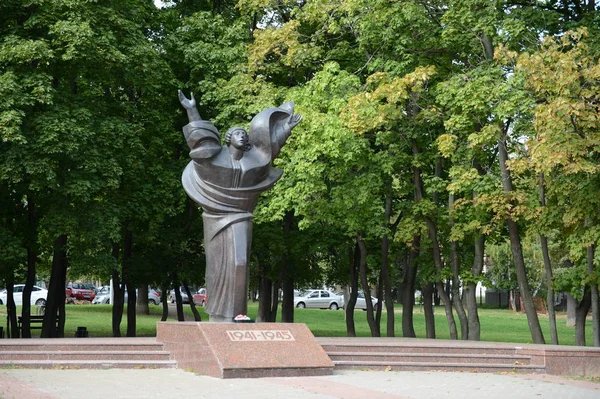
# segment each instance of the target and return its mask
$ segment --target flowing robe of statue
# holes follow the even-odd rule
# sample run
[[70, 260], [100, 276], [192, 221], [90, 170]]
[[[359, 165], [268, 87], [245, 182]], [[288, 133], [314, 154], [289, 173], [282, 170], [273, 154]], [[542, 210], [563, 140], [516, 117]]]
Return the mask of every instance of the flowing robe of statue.
[[184, 135], [191, 150], [189, 155], [192, 159], [183, 172], [182, 179], [183, 186], [188, 195], [203, 208], [204, 240], [206, 259], [206, 282], [208, 299], [206, 309], [211, 321], [230, 321], [237, 315], [247, 313], [248, 262], [252, 238], [253, 212], [260, 193], [271, 188], [282, 175], [282, 171], [272, 167], [271, 162], [278, 154], [300, 117], [293, 114], [293, 103], [286, 103], [278, 108], [269, 108], [256, 115], [251, 122], [249, 135], [250, 145], [237, 160], [227, 146], [221, 146], [217, 129], [210, 121], [192, 120], [183, 129]]

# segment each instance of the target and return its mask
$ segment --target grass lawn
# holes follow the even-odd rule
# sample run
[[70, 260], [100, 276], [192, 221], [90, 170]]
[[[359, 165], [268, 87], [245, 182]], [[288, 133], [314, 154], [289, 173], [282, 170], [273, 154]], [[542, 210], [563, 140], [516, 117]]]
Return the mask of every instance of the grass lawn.
[[[509, 310], [479, 309], [482, 341], [529, 343], [531, 338], [525, 314], [513, 312]], [[67, 319], [65, 329], [65, 337], [71, 337], [79, 326], [87, 327], [90, 337], [111, 336], [111, 305], [66, 305]], [[315, 336], [346, 336], [344, 310], [295, 309], [295, 322], [306, 324]], [[150, 305], [150, 315], [137, 315], [137, 336], [154, 336], [156, 332], [156, 322], [160, 320], [163, 307]], [[557, 324], [560, 344], [574, 345], [574, 328], [566, 327], [566, 315], [560, 312], [557, 317]], [[437, 339], [449, 339], [449, 333], [443, 308], [438, 306], [435, 310]], [[368, 337], [370, 332], [366, 319], [366, 311], [355, 311], [355, 322], [357, 335]], [[416, 305], [414, 313], [414, 326], [418, 338], [425, 338], [425, 328], [424, 315], [421, 308]], [[401, 325], [402, 307], [397, 304], [395, 316], [395, 333], [398, 338], [402, 336]], [[547, 315], [539, 315], [546, 342], [550, 341]], [[588, 320], [586, 327], [586, 341], [589, 345], [593, 342], [591, 320]], [[249, 303], [249, 317], [256, 318], [258, 303]], [[385, 335], [386, 325], [386, 312], [382, 316], [381, 330]], [[126, 314], [124, 314], [121, 326], [122, 335], [126, 334]], [[201, 307], [197, 307], [203, 320], [209, 320]], [[0, 314], [1, 320], [6, 320], [5, 308], [2, 306]], [[184, 311], [191, 316], [189, 305], [184, 305]], [[34, 335], [40, 330], [33, 330]], [[20, 315], [20, 306], [17, 311]], [[1, 325], [7, 326], [4, 321]]]

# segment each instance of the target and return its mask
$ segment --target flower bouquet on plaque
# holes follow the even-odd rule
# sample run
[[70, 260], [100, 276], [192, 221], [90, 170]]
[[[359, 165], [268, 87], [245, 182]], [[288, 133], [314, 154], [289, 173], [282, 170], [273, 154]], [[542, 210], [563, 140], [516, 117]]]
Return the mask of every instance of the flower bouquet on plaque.
[[251, 318], [246, 315], [239, 314], [232, 320], [236, 323], [254, 323], [254, 319], [253, 321]]

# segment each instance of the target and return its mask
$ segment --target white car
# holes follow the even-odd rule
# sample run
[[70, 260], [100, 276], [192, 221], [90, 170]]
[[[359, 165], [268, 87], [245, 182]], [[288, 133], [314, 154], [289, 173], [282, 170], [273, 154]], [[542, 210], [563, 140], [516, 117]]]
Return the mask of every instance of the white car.
[[102, 294], [97, 294], [93, 300], [92, 299], [92, 304], [109, 304], [110, 302], [110, 293], [100, 293]]
[[[92, 304], [110, 304], [110, 286], [104, 286], [97, 294], [93, 301], [92, 299]], [[149, 287], [148, 294], [148, 303], [150, 304], [159, 305], [161, 302], [161, 297], [159, 293], [153, 289]], [[126, 303], [128, 299], [128, 294], [125, 289], [124, 296], [124, 302]]]
[[302, 291], [296, 294], [294, 298], [294, 306], [298, 308], [318, 308], [336, 310], [344, 306], [343, 296], [341, 296], [326, 290], [309, 290], [305, 291]]
[[[187, 294], [184, 287], [180, 287], [179, 290], [182, 299], [182, 303], [189, 303], [190, 301], [190, 299]], [[170, 299], [171, 303], [175, 303], [176, 299], [175, 292], [175, 290], [171, 290], [170, 295]], [[189, 290], [192, 292], [193, 292], [191, 289]]]
[[[48, 292], [46, 289], [37, 286], [33, 286], [32, 288], [30, 304], [33, 305], [44, 306], [46, 303]], [[16, 284], [13, 288], [13, 295], [14, 301], [16, 306], [22, 305], [22, 299], [24, 287], [24, 284]], [[0, 305], [7, 305], [7, 290], [3, 289], [0, 293]]]
[[[357, 299], [355, 307], [355, 309], [360, 309], [367, 310], [365, 296], [363, 291], [358, 291], [357, 295]], [[370, 297], [373, 305], [373, 309], [376, 310], [377, 308], [378, 299], [374, 297]]]

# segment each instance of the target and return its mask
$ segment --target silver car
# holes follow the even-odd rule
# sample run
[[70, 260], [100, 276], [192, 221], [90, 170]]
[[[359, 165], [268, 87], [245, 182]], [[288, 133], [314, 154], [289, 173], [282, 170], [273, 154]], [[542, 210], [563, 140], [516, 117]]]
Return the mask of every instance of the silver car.
[[[187, 294], [184, 287], [180, 287], [179, 290], [182, 299], [182, 303], [189, 303], [190, 301], [190, 299]], [[175, 303], [176, 298], [174, 290], [171, 290], [170, 295], [170, 299], [171, 303]]]
[[[367, 310], [365, 296], [363, 291], [358, 291], [357, 294], [357, 299], [355, 307], [355, 309], [360, 309]], [[377, 310], [378, 303], [378, 299], [374, 297], [370, 297], [373, 305], [373, 310]]]
[[[101, 292], [98, 292], [96, 296], [92, 302], [92, 304], [110, 304], [110, 286], [103, 286]], [[150, 304], [159, 305], [161, 302], [161, 297], [160, 293], [149, 287], [148, 294], [148, 303]], [[125, 289], [124, 296], [124, 302], [126, 303], [128, 298], [128, 294]]]
[[302, 291], [295, 295], [294, 300], [294, 306], [298, 308], [316, 308], [336, 310], [343, 307], [343, 296], [338, 295], [327, 290], [320, 290], [316, 289], [312, 290]]

